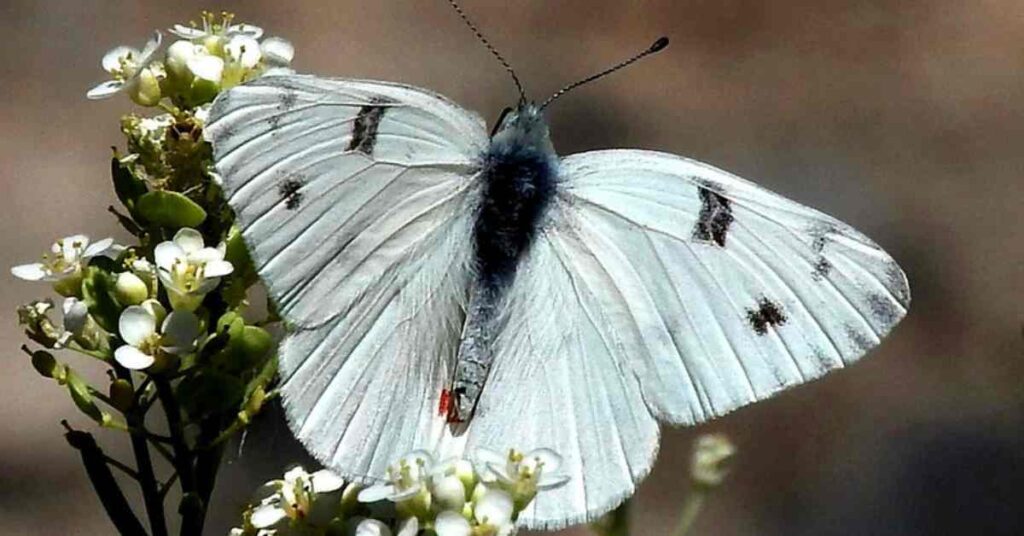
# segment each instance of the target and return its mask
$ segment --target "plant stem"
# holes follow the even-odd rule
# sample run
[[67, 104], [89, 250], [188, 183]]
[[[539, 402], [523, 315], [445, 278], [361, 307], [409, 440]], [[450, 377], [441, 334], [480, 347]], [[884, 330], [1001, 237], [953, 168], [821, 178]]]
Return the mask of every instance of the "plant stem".
[[[125, 414], [126, 421], [131, 429], [129, 435], [136, 463], [136, 470], [151, 531], [154, 536], [168, 536], [165, 520], [165, 515], [162, 498], [158, 489], [146, 437], [140, 431], [144, 426], [144, 413], [140, 413], [137, 408], [133, 408]], [[115, 364], [114, 368], [117, 376], [133, 385], [133, 381], [130, 371], [120, 366]]]
[[170, 383], [167, 379], [154, 377], [153, 381], [166, 416], [171, 442], [173, 458], [173, 464], [177, 473], [182, 491], [182, 500], [178, 511], [182, 516], [182, 522], [180, 534], [184, 536], [195, 536], [201, 534], [205, 516], [206, 509], [197, 493], [195, 467], [193, 463], [193, 453], [189, 448], [184, 437], [181, 419], [181, 411]]
[[708, 488], [704, 486], [694, 485], [691, 489], [684, 502], [677, 526], [671, 536], [683, 536], [687, 535], [697, 518], [707, 498]]

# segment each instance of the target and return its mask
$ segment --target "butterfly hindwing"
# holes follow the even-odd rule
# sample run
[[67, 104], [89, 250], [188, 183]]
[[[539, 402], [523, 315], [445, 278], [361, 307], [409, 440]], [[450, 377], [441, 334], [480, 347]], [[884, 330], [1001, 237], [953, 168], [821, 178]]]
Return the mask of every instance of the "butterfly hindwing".
[[520, 267], [506, 303], [504, 324], [496, 343], [496, 362], [470, 431], [469, 446], [495, 448], [501, 443], [527, 450], [546, 446], [563, 453], [571, 480], [565, 487], [544, 492], [522, 518], [528, 527], [553, 527], [593, 518], [616, 505], [650, 469], [657, 447], [657, 420], [678, 424], [700, 423], [853, 362], [875, 345], [903, 316], [910, 301], [905, 277], [891, 258], [874, 243], [841, 222], [708, 165], [672, 155], [647, 151], [613, 150], [573, 155], [561, 160], [559, 194], [541, 234]]
[[354, 80], [328, 80], [305, 76], [269, 76], [238, 87], [219, 97], [212, 109], [208, 135], [227, 198], [236, 215], [256, 267], [290, 330], [280, 349], [282, 392], [290, 424], [299, 439], [320, 461], [349, 477], [382, 477], [385, 466], [407, 452], [433, 443], [444, 426], [435, 409], [440, 388], [449, 381], [463, 320], [464, 303], [471, 278], [473, 206], [479, 186], [477, 158], [488, 141], [480, 118], [425, 90], [394, 84]]

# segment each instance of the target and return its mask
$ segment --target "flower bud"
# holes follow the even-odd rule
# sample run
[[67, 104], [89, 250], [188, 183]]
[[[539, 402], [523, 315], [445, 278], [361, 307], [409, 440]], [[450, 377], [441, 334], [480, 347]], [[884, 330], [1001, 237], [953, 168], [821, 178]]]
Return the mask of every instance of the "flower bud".
[[176, 81], [190, 82], [193, 76], [192, 72], [188, 69], [188, 63], [196, 54], [196, 45], [189, 41], [185, 40], [178, 40], [167, 48], [165, 66], [169, 76]]
[[139, 305], [149, 297], [149, 289], [146, 283], [136, 275], [130, 272], [123, 272], [118, 275], [115, 285], [115, 296], [118, 302], [123, 306]]
[[437, 479], [433, 487], [433, 495], [438, 507], [445, 509], [460, 511], [466, 502], [466, 493], [465, 488], [461, 480], [456, 475], [449, 475]]
[[158, 104], [162, 97], [160, 85], [160, 79], [157, 72], [151, 67], [147, 67], [140, 73], [137, 81], [130, 94], [131, 99], [141, 106], [145, 106], [149, 107]]
[[31, 360], [33, 367], [43, 376], [49, 378], [54, 378], [57, 374], [59, 365], [56, 361], [52, 354], [42, 351], [37, 351], [32, 353]]
[[722, 483], [728, 472], [728, 463], [735, 455], [736, 449], [726, 436], [719, 434], [704, 434], [697, 439], [691, 463], [691, 476], [696, 486], [715, 487]]
[[123, 412], [127, 412], [134, 404], [134, 390], [132, 386], [127, 380], [121, 379], [117, 379], [112, 382], [109, 387], [109, 397], [113, 406], [117, 409]]

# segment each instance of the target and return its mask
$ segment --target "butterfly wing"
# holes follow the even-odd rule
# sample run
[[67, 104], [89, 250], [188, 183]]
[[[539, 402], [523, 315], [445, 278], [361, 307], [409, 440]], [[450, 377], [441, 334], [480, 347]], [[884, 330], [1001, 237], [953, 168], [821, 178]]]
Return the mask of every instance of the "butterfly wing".
[[893, 260], [872, 241], [841, 222], [711, 166], [672, 155], [647, 151], [609, 150], [570, 156], [561, 161], [559, 195], [540, 236], [519, 270], [509, 295], [503, 329], [496, 342], [496, 359], [470, 430], [468, 448], [553, 448], [566, 457], [564, 470], [574, 479], [566, 486], [541, 494], [523, 519], [528, 526], [552, 528], [596, 518], [630, 494], [652, 465], [658, 442], [657, 420], [684, 425], [702, 422], [853, 362], [878, 343], [906, 313], [910, 296], [905, 276]]
[[462, 325], [465, 294], [471, 279], [473, 201], [479, 185], [477, 159], [488, 141], [483, 121], [439, 96], [417, 88], [371, 81], [322, 79], [304, 76], [271, 76], [232, 89], [214, 102], [207, 134], [213, 144], [216, 167], [256, 266], [291, 332], [279, 349], [283, 397], [292, 431], [321, 462], [349, 477], [384, 476], [384, 466], [412, 449], [429, 447], [444, 427], [435, 410], [441, 386], [448, 381]]

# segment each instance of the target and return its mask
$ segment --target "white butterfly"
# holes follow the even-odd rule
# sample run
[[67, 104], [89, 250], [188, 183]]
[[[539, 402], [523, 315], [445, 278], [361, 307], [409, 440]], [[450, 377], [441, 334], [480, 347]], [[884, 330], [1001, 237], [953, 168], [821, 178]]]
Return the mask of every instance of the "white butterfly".
[[[524, 102], [504, 117], [490, 137], [480, 117], [429, 91], [394, 83], [291, 75], [263, 77], [218, 97], [207, 130], [222, 183], [259, 271], [292, 331], [280, 348], [282, 387], [289, 422], [297, 437], [323, 464], [348, 477], [382, 476], [388, 463], [417, 448], [471, 456], [478, 450], [551, 448], [565, 457], [566, 486], [543, 493], [519, 518], [527, 527], [554, 528], [593, 519], [628, 497], [651, 468], [659, 443], [659, 422], [688, 425], [702, 422], [852, 363], [881, 340], [906, 313], [910, 297], [906, 277], [894, 261], [871, 240], [837, 220], [714, 167], [674, 155], [644, 150], [606, 150], [557, 157], [540, 107]], [[455, 397], [446, 415], [437, 411], [449, 394]]]

